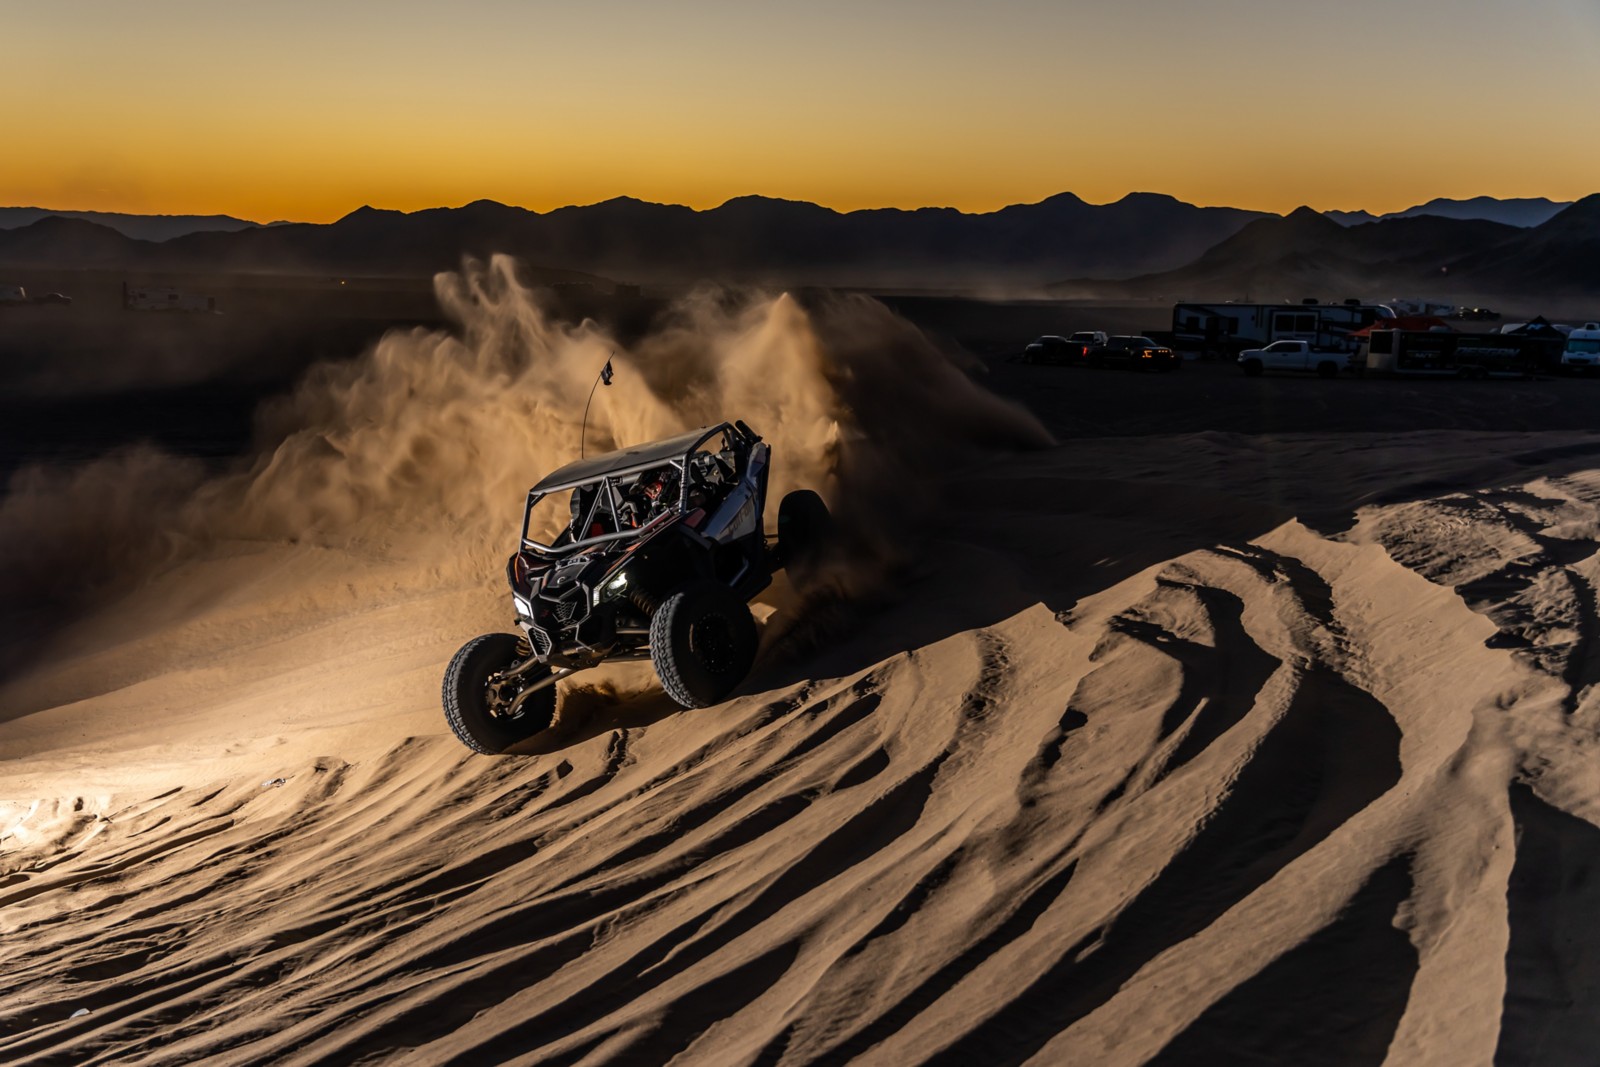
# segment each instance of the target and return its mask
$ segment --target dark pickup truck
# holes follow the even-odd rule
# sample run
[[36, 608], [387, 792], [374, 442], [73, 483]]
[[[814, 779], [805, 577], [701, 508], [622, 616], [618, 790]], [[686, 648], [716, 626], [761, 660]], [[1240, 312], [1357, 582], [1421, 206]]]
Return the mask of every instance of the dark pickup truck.
[[1123, 365], [1136, 370], [1174, 371], [1181, 369], [1183, 358], [1172, 349], [1143, 336], [1129, 335], [1118, 335], [1110, 338], [1106, 344], [1090, 351], [1087, 358], [1090, 365]]
[[1037, 364], [1044, 363], [1059, 365], [1083, 365], [1092, 351], [1108, 342], [1108, 335], [1101, 331], [1079, 331], [1068, 337], [1049, 335], [1041, 336], [1026, 346], [1021, 357], [1021, 362]]

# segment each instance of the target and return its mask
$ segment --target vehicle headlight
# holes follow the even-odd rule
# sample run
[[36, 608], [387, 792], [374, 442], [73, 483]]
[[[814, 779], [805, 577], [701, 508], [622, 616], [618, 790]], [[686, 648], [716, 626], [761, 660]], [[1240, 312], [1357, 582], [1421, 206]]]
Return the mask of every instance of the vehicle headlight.
[[593, 602], [597, 607], [603, 598], [620, 596], [628, 584], [628, 579], [625, 571], [616, 574], [596, 588], [593, 597]]
[[519, 617], [527, 619], [531, 621], [533, 618], [533, 612], [530, 602], [519, 596], [514, 595], [513, 598], [515, 611]]

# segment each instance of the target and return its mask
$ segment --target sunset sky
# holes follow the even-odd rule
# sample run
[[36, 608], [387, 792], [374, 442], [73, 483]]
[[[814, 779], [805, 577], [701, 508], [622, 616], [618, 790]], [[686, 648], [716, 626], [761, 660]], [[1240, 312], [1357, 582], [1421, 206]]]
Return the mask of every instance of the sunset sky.
[[1392, 211], [1439, 196], [1543, 196], [1566, 201], [1600, 190], [1600, 0], [1318, 0], [1016, 0], [979, 5], [966, 0], [740, 0], [388, 3], [285, 0], [247, 5], [175, 0], [0, 2], [0, 82], [8, 110], [0, 132], [0, 205], [330, 221], [363, 204], [408, 210], [488, 198], [541, 210], [625, 195], [704, 208], [752, 192], [845, 208], [944, 205], [980, 212], [1069, 190], [1098, 203], [1138, 190], [1169, 193], [1187, 201], [1285, 212], [1296, 206]]

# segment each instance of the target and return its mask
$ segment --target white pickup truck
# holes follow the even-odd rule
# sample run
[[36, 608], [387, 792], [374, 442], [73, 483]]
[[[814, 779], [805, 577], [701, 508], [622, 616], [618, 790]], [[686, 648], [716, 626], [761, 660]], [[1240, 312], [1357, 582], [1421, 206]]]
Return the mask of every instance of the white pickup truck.
[[1247, 376], [1258, 376], [1269, 370], [1308, 372], [1327, 378], [1337, 377], [1339, 371], [1349, 365], [1348, 353], [1314, 349], [1310, 342], [1302, 340], [1278, 340], [1263, 348], [1243, 350], [1238, 357], [1238, 363]]

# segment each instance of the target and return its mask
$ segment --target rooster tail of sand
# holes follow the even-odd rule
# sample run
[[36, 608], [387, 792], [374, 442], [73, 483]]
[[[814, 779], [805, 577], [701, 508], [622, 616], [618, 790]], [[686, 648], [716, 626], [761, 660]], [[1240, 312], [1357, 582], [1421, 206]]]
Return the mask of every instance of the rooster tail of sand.
[[[266, 404], [257, 414], [256, 455], [236, 469], [212, 473], [193, 460], [138, 446], [72, 469], [29, 467], [16, 473], [0, 506], [0, 600], [11, 630], [40, 634], [167, 571], [215, 552], [218, 543], [293, 543], [408, 558], [437, 580], [492, 579], [512, 546], [528, 484], [578, 454], [581, 432], [590, 451], [610, 450], [733, 418], [743, 418], [774, 446], [770, 500], [799, 487], [815, 488], [839, 510], [855, 564], [836, 569], [835, 584], [860, 587], [893, 563], [914, 531], [926, 476], [983, 448], [1044, 446], [1050, 436], [1031, 415], [976, 386], [957, 361], [874, 300], [832, 295], [805, 309], [791, 296], [707, 288], [681, 300], [637, 343], [625, 346], [593, 321], [574, 325], [553, 320], [508, 258], [497, 257], [436, 278], [437, 295], [455, 329], [393, 331], [359, 359], [315, 366], [289, 395]], [[581, 420], [598, 372], [609, 359], [617, 370], [612, 386], [595, 391], [586, 431]]]

